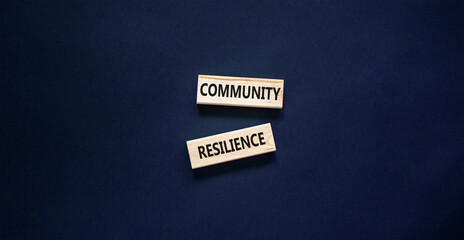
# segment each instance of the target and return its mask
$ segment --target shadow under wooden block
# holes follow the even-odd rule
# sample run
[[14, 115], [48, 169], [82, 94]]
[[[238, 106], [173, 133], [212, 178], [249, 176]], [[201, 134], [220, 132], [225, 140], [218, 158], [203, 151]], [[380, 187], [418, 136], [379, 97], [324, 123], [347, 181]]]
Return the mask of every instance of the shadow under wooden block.
[[242, 107], [226, 106], [208, 105], [197, 105], [198, 111], [200, 115], [207, 116], [235, 117], [242, 118], [252, 118], [259, 119], [274, 120], [278, 119], [283, 118], [283, 109], [270, 109], [262, 108]]
[[256, 168], [265, 166], [272, 163], [276, 161], [276, 157], [275, 152], [270, 152], [272, 153], [268, 153], [251, 157], [236, 160], [215, 165], [213, 165], [201, 168], [195, 169], [193, 171], [194, 178], [199, 180], [207, 178], [239, 171], [244, 171], [244, 170]]

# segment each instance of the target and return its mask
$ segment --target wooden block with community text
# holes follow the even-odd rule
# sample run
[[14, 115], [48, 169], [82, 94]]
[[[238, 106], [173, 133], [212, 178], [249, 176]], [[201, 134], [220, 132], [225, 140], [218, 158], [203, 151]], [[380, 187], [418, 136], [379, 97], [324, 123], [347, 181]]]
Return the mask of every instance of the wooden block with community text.
[[276, 151], [274, 139], [272, 131], [271, 124], [268, 123], [260, 125], [206, 137], [193, 140], [187, 141], [187, 145], [191, 163], [192, 169], [194, 169], [239, 159]]
[[284, 80], [280, 79], [253, 78], [243, 77], [232, 77], [205, 75], [198, 75], [197, 104], [234, 106], [251, 107], [270, 108], [283, 109], [283, 100]]

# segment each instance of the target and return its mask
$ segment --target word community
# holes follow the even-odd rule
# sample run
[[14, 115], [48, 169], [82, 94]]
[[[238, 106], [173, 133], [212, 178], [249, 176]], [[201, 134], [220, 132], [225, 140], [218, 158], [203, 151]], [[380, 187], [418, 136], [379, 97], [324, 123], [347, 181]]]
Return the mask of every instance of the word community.
[[280, 79], [254, 78], [205, 75], [198, 75], [197, 100], [197, 104], [202, 105], [219, 105], [226, 106], [249, 107], [270, 108], [279, 109], [283, 109], [283, 102], [284, 80]]
[[256, 147], [267, 144], [264, 140], [263, 132], [258, 132], [260, 133], [255, 133], [250, 136], [248, 135], [245, 137], [238, 137], [231, 139], [226, 140], [212, 143], [213, 144], [207, 144], [204, 146], [198, 146], [198, 150], [200, 159], [210, 157], [216, 156], [222, 154], [243, 150], [247, 148]]
[[203, 83], [200, 88], [200, 94], [203, 96], [209, 96], [213, 97], [215, 96], [219, 97], [242, 98], [248, 99], [249, 98], [253, 99], [268, 100], [278, 100], [278, 95], [282, 88], [271, 87], [249, 86], [241, 85], [217, 84], [212, 83], [208, 85], [208, 83]]

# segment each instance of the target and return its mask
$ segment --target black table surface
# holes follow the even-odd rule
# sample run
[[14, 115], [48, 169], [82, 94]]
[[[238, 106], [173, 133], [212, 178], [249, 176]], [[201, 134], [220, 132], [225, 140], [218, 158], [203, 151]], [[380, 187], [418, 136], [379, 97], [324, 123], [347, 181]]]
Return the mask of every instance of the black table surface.
[[[231, 1], [227, 3], [220, 1], [0, 1], [1, 113], [1, 175], [1, 239], [464, 239], [464, 1]], [[283, 110], [196, 105], [197, 74], [285, 79]], [[260, 124], [272, 123], [277, 152], [192, 171], [185, 141]]]

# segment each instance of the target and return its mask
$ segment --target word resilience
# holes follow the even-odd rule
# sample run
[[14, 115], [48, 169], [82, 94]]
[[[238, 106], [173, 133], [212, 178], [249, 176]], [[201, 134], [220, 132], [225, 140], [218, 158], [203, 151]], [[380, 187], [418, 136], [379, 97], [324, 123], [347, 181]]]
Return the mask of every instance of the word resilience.
[[272, 131], [271, 123], [265, 124], [234, 131], [193, 140], [187, 141], [187, 145], [189, 153], [192, 169], [199, 168], [215, 164], [266, 153], [276, 151], [274, 139]]

